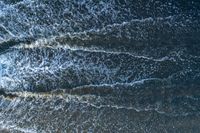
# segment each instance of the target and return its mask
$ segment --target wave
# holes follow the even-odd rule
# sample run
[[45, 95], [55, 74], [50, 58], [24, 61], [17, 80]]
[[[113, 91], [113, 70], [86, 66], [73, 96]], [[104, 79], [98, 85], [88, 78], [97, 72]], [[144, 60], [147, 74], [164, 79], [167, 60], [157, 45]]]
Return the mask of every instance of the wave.
[[[188, 53], [192, 54], [195, 56], [199, 56], [198, 52], [199, 48], [198, 45], [199, 39], [198, 37], [199, 33], [198, 29], [199, 25], [198, 21], [192, 22], [192, 20], [184, 21], [186, 18], [180, 15], [181, 16], [171, 16], [164, 18], [149, 18], [138, 20], [140, 19], [133, 19], [129, 21], [120, 23], [109, 24], [102, 28], [92, 28], [88, 30], [81, 31], [75, 32], [71, 32], [59, 33], [59, 35], [50, 35], [47, 37], [43, 36], [40, 37], [29, 35], [18, 36], [5, 38], [0, 42], [0, 53], [6, 51], [14, 46], [19, 47], [44, 47], [44, 46], [53, 48], [60, 47], [72, 49], [96, 50], [97, 51], [107, 51], [116, 52], [129, 53], [140, 56], [146, 56], [152, 58], [161, 58], [169, 54], [174, 51], [179, 51], [182, 49], [186, 49]], [[191, 43], [188, 43], [189, 40], [195, 40]], [[191, 50], [190, 47], [194, 47]], [[158, 34], [156, 33], [161, 32]], [[4, 35], [4, 33], [1, 34]]]
[[28, 48], [15, 48], [6, 53], [1, 55], [1, 82], [2, 88], [14, 88], [11, 86], [16, 86], [16, 88], [27, 89], [31, 86], [31, 88], [48, 88], [50, 89], [56, 87], [72, 88], [78, 86], [93, 84], [96, 85], [104, 84], [127, 83], [147, 78], [160, 78], [162, 79], [167, 78], [174, 73], [178, 71], [182, 71], [185, 67], [180, 64], [176, 64], [177, 59], [173, 57], [167, 57], [160, 59], [153, 59], [141, 56], [134, 56], [130, 54], [125, 53], [107, 52], [89, 50], [69, 49], [49, 47], [44, 48], [39, 46], [39, 47], [34, 47], [38, 44], [35, 44], [33, 49], [30, 44]]
[[[153, 87], [145, 86], [147, 87], [131, 88], [116, 88], [109, 91], [101, 91], [107, 89], [103, 87], [99, 89], [94, 88], [97, 94], [91, 93], [91, 90], [83, 90], [81, 95], [79, 92], [67, 92], [67, 90], [60, 90], [49, 92], [40, 93], [24, 92], [14, 92], [10, 94], [17, 96], [14, 98], [5, 98], [0, 95], [0, 103], [1, 107], [0, 118], [0, 123], [1, 127], [8, 128], [13, 131], [37, 131], [35, 132], [57, 131], [58, 125], [63, 130], [72, 130], [80, 126], [85, 130], [102, 130], [108, 127], [102, 123], [107, 122], [109, 117], [109, 122], [116, 122], [122, 125], [121, 128], [127, 131], [127, 122], [133, 131], [133, 127], [138, 127], [138, 125], [134, 123], [141, 119], [145, 120], [140, 125], [140, 127], [145, 127], [149, 124], [149, 120], [156, 118], [156, 121], [150, 122], [150, 127], [155, 124], [162, 123], [163, 119], [170, 122], [165, 121], [165, 125], [170, 126], [171, 121], [185, 122], [186, 118], [190, 123], [190, 121], [194, 117], [198, 119], [199, 115], [198, 108], [199, 102], [198, 97], [199, 91], [198, 86], [182, 86], [177, 87], [167, 86], [158, 87], [152, 86]], [[87, 122], [87, 125], [78, 124], [81, 123]], [[97, 127], [92, 125], [101, 125], [101, 127]], [[191, 98], [195, 98], [195, 100], [191, 100]]]
[[[84, 106], [90, 107], [98, 109], [103, 109], [126, 110], [133, 110], [140, 113], [147, 112], [156, 112], [161, 115], [177, 117], [178, 116], [187, 116], [195, 114], [198, 115], [198, 108], [195, 104], [199, 104], [199, 98], [198, 94], [199, 90], [197, 88], [200, 86], [165, 86], [161, 85], [156, 87], [149, 84], [151, 83], [146, 83], [146, 85], [140, 86], [134, 86], [127, 88], [123, 86], [114, 86], [116, 87], [110, 86], [109, 87], [103, 86], [85, 86], [77, 88], [70, 90], [63, 89], [46, 92], [5, 92], [2, 98], [1, 95], [1, 105], [5, 104], [4, 105], [5, 109], [3, 110], [9, 110], [5, 108], [22, 107], [17, 104], [29, 104], [38, 109], [38, 105], [35, 105], [38, 101], [40, 105], [45, 105], [49, 106], [49, 102], [63, 101], [59, 103], [61, 104], [56, 105], [54, 109], [56, 110], [65, 104], [70, 103], [82, 104]], [[192, 89], [196, 94], [192, 93], [188, 88]], [[171, 95], [165, 95], [169, 93]], [[45, 100], [47, 102], [41, 102]], [[179, 93], [176, 91], [179, 90]]]
[[[10, 88], [7, 90], [16, 90], [17, 87], [21, 90], [50, 90], [54, 88], [72, 88], [84, 85], [88, 85], [92, 84], [96, 85], [107, 84], [130, 84], [138, 80], [153, 78], [168, 79], [168, 80], [178, 84], [182, 82], [180, 81], [195, 82], [199, 79], [198, 73], [199, 69], [194, 70], [192, 69], [199, 65], [197, 56], [194, 56], [188, 53], [187, 49], [169, 51], [168, 54], [161, 58], [157, 56], [157, 58], [142, 56], [129, 52], [113, 51], [89, 48], [71, 46], [67, 44], [61, 44], [53, 39], [41, 39], [29, 44], [27, 43], [20, 43], [19, 45], [9, 48], [10, 49], [0, 55], [1, 59], [0, 63], [1, 71], [0, 70], [1, 78], [1, 88]], [[183, 78], [178, 77], [183, 75]]]
[[[0, 19], [2, 20], [0, 25], [1, 31], [0, 33], [1, 43], [16, 39], [18, 40], [31, 38], [38, 39], [55, 37], [57, 41], [61, 43], [66, 42], [71, 45], [84, 45], [84, 47], [96, 47], [105, 49], [118, 50], [120, 49], [125, 51], [132, 50], [138, 45], [137, 49], [145, 47], [149, 45], [157, 46], [166, 45], [177, 45], [177, 42], [182, 42], [183, 45], [188, 40], [184, 40], [188, 35], [198, 41], [199, 30], [199, 20], [197, 16], [188, 11], [182, 11], [181, 6], [180, 7], [174, 3], [177, 11], [179, 10], [179, 13], [170, 14], [172, 8], [165, 10], [166, 14], [157, 16], [151, 15], [138, 15], [139, 10], [131, 11], [133, 7], [137, 9], [136, 5], [141, 6], [141, 2], [133, 2], [127, 1], [124, 8], [118, 1], [114, 0], [108, 2], [102, 1], [94, 2], [96, 1], [84, 1], [80, 2], [76, 1], [67, 2], [64, 0], [60, 0], [53, 4], [54, 3], [43, 1], [26, 1], [20, 1], [14, 4], [8, 4], [11, 2], [1, 1]], [[158, 3], [161, 9], [165, 7], [172, 7], [165, 2]], [[149, 9], [146, 13], [154, 14], [153, 9], [150, 13]], [[80, 9], [83, 5], [85, 12]], [[59, 6], [60, 11], [57, 10], [56, 6]], [[123, 42], [123, 46], [119, 45]], [[162, 44], [159, 44], [162, 39]], [[181, 5], [183, 3], [177, 2]], [[191, 10], [197, 9], [195, 8]]]

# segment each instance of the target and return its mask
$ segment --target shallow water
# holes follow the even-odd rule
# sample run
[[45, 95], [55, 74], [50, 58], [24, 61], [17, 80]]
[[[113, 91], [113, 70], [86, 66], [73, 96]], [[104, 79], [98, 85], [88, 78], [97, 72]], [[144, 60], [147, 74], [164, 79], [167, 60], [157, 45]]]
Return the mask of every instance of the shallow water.
[[162, 0], [144, 0], [140, 1], [130, 0], [113, 0], [109, 1], [103, 0], [74, 0], [70, 1], [66, 0], [49, 1], [43, 0], [0, 0], [0, 121], [0, 132], [30, 132], [41, 133], [56, 132], [60, 133], [65, 132], [158, 132], [199, 132], [200, 112], [200, 43], [200, 3], [195, 1], [168, 0], [163, 2]]

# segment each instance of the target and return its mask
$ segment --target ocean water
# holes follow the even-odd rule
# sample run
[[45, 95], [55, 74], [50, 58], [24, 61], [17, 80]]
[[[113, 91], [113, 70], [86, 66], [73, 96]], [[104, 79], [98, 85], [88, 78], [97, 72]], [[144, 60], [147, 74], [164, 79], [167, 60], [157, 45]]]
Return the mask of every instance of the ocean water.
[[196, 0], [75, 0], [0, 0], [0, 132], [4, 133], [69, 133], [73, 132], [106, 133], [188, 133], [196, 133], [200, 132], [200, 14], [200, 1]]

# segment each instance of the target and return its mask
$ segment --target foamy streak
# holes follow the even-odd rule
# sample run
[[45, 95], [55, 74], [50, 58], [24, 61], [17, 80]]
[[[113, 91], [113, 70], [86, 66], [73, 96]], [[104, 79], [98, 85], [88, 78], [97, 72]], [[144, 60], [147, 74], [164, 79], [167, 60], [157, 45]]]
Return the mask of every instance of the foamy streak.
[[163, 57], [159, 59], [155, 59], [150, 57], [144, 56], [140, 56], [132, 54], [134, 53], [126, 52], [114, 51], [104, 50], [100, 48], [101, 49], [94, 47], [90, 47], [86, 48], [82, 46], [71, 46], [67, 44], [61, 44], [54, 39], [40, 39], [35, 42], [30, 44], [23, 44], [16, 46], [13, 47], [13, 48], [21, 50], [26, 49], [44, 49], [42, 48], [60, 49], [74, 51], [82, 51], [92, 53], [103, 53], [108, 54], [123, 55], [123, 54], [134, 57], [135, 58], [142, 58], [148, 60], [157, 61], [157, 62], [161, 61], [172, 60], [174, 60], [167, 57]]
[[[56, 100], [60, 100], [64, 101], [64, 103], [62, 102], [54, 107], [54, 110], [59, 110], [59, 108], [63, 109], [64, 104], [69, 103], [74, 103], [83, 105], [89, 107], [93, 107], [97, 109], [104, 109], [109, 108], [107, 109], [124, 110], [133, 110], [137, 112], [155, 112], [167, 116], [186, 116], [190, 114], [192, 114], [193, 113], [185, 110], [182, 112], [178, 111], [182, 109], [172, 107], [174, 106], [173, 105], [173, 101], [170, 102], [168, 106], [172, 108], [172, 110], [168, 110], [163, 106], [164, 102], [159, 100], [154, 103], [140, 103], [140, 98], [137, 99], [139, 101], [131, 101], [136, 99], [129, 99], [132, 104], [125, 103], [124, 104], [123, 99], [118, 99], [117, 103], [116, 100], [117, 96], [120, 97], [120, 95], [116, 95], [112, 96], [113, 95], [103, 96], [99, 97], [98, 95], [90, 94], [72, 94], [74, 95], [65, 92], [64, 90], [59, 90], [62, 92], [58, 93], [56, 92], [40, 93], [20, 92], [12, 92], [11, 94], [17, 95], [16, 96], [16, 97], [9, 99], [10, 98], [7, 99], [9, 104], [5, 106], [4, 110], [7, 111], [5, 110], [13, 109], [17, 107], [21, 104], [27, 105], [34, 107], [32, 108], [37, 108], [39, 107], [31, 105], [35, 102], [39, 102], [39, 104], [45, 104], [51, 102], [56, 102]], [[191, 98], [191, 100], [197, 100], [190, 96], [184, 96], [184, 99]], [[170, 99], [172, 100], [175, 98], [173, 97], [169, 97]], [[7, 100], [3, 98], [5, 100], [1, 100], [1, 102], [3, 102]], [[45, 103], [40, 103], [40, 101], [42, 101]], [[120, 90], [122, 91], [120, 92], [124, 91], [126, 90]], [[125, 89], [127, 88], [122, 88]], [[75, 91], [77, 90], [72, 90]], [[50, 106], [52, 105], [47, 105]], [[183, 109], [185, 108], [184, 106]]]
[[[125, 21], [121, 23], [108, 24], [102, 28], [94, 28], [87, 30], [77, 32], [73, 32], [59, 33], [59, 35], [55, 36], [49, 36], [54, 39], [70, 37], [68, 38], [73, 39], [77, 39], [77, 38], [84, 41], [85, 40], [92, 40], [92, 37], [89, 36], [89, 34], [96, 35], [104, 35], [112, 33], [112, 30], [116, 30], [114, 31], [120, 33], [120, 31], [123, 31], [123, 27], [124, 28], [128, 29], [131, 25], [139, 23], [142, 27], [143, 23], [149, 22], [147, 23], [151, 23], [155, 22], [160, 24], [161, 23], [166, 21], [170, 21], [168, 23], [174, 19], [179, 16], [167, 16], [169, 17], [160, 18], [162, 17], [152, 18], [152, 17], [141, 19], [134, 19], [129, 21]], [[1, 26], [10, 36], [10, 37], [6, 39], [7, 38], [2, 39], [2, 40], [0, 43], [2, 43], [9, 40], [10, 39], [16, 38], [21, 39], [19, 38], [23, 39], [23, 37], [29, 38], [33, 37], [33, 35], [21, 36], [22, 35], [18, 36], [15, 35], [10, 31], [2, 24], [0, 24], [0, 28]], [[136, 37], [132, 36], [125, 36], [130, 39], [134, 39]], [[119, 37], [121, 38], [122, 36], [118, 34], [117, 35], [113, 34], [113, 36]], [[137, 33], [140, 34], [146, 34], [144, 33]], [[3, 33], [2, 35], [4, 36]]]
[[125, 86], [123, 87], [128, 86], [132, 86], [144, 84], [146, 81], [159, 81], [163, 82], [166, 80], [164, 79], [154, 78], [150, 78], [148, 79], [144, 79], [136, 81], [129, 83], [120, 83], [108, 84], [94, 85], [95, 84], [85, 85], [73, 88], [73, 90], [84, 88], [91, 87], [114, 87], [112, 88], [119, 86]]

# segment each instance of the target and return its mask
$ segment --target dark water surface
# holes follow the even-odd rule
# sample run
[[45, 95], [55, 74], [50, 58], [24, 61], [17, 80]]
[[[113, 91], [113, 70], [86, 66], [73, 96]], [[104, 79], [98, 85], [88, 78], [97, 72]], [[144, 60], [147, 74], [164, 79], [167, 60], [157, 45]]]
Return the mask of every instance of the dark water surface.
[[200, 1], [196, 0], [104, 0], [0, 0], [0, 132], [23, 133], [51, 133], [88, 132], [94, 133], [98, 132], [125, 133], [167, 133], [165, 132], [174, 133], [196, 133], [200, 132]]

